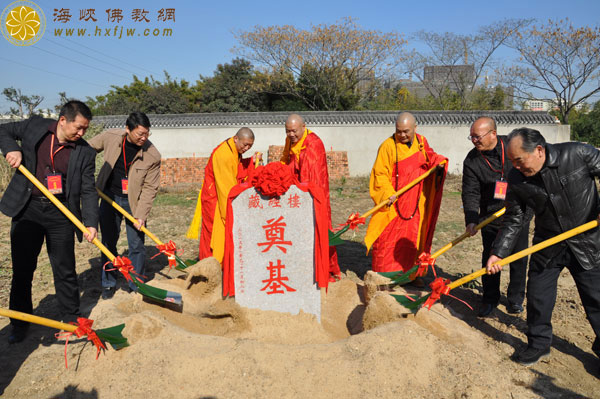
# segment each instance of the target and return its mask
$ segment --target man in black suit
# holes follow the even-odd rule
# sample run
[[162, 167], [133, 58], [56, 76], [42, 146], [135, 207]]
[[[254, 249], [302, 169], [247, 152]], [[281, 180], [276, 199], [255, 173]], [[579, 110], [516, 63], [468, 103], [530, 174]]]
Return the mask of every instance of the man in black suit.
[[[85, 104], [79, 101], [70, 101], [61, 108], [58, 121], [34, 116], [24, 121], [0, 125], [0, 149], [11, 167], [16, 168], [22, 164], [82, 221], [89, 231], [84, 237], [91, 242], [97, 235], [98, 209], [98, 199], [94, 184], [95, 152], [82, 138], [92, 118], [91, 112]], [[53, 271], [56, 295], [63, 315], [63, 321], [75, 321], [79, 314], [79, 293], [74, 254], [74, 225], [23, 175], [17, 170], [0, 201], [0, 211], [12, 218], [11, 229], [11, 252], [13, 271], [9, 308], [26, 313], [33, 313], [31, 290], [33, 276], [44, 239]], [[18, 320], [11, 320], [12, 330], [8, 343], [20, 342], [25, 338], [29, 324]], [[78, 231], [78, 240], [82, 240], [82, 233]]]

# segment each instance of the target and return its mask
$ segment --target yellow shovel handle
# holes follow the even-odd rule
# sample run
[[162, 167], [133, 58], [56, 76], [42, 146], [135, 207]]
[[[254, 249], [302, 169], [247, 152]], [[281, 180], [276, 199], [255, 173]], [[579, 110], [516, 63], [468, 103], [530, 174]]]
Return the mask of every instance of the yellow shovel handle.
[[[390, 198], [393, 196], [397, 197], [401, 195], [429, 176], [439, 166], [444, 165], [448, 161], [444, 160], [437, 165], [433, 167], [426, 172], [415, 179], [402, 188], [398, 191], [391, 195]], [[380, 203], [359, 217], [365, 218], [376, 212], [380, 209], [387, 205], [389, 201], [389, 197], [388, 199]]]
[[[97, 188], [96, 189], [99, 195], [102, 199], [111, 205], [119, 212], [131, 222], [134, 224], [138, 224], [138, 220], [136, 219], [124, 209], [113, 200]], [[140, 230], [145, 234], [157, 244], [160, 245], [165, 244], [161, 241], [143, 225]]]
[[[598, 221], [594, 220], [563, 233], [518, 252], [503, 259], [494, 264], [503, 266], [513, 262], [514, 261], [567, 239], [586, 231], [590, 230], [598, 226]], [[482, 267], [479, 271], [472, 273], [457, 280], [448, 285], [449, 289], [453, 289], [472, 280], [485, 274], [487, 269]]]
[[261, 153], [259, 152], [258, 151], [255, 155], [255, 165], [254, 163], [255, 170], [259, 165], [259, 160]]
[[[25, 176], [66, 216], [70, 219], [71, 222], [85, 234], [89, 233], [88, 229], [75, 217], [70, 210], [66, 207], [32, 174], [21, 164], [17, 169]], [[92, 242], [95, 245], [112, 261], [116, 258], [96, 237]]]
[[[441, 248], [433, 254], [430, 256], [435, 259], [466, 238], [470, 237], [470, 234], [467, 232], [465, 232], [459, 236], [452, 241]], [[507, 208], [502, 208], [483, 221], [474, 227], [477, 230], [479, 230], [485, 226], [498, 218], [504, 214]]]
[[50, 319], [45, 318], [29, 314], [3, 308], [0, 308], [0, 316], [3, 316], [24, 321], [45, 326], [57, 329], [62, 330], [73, 332], [77, 329], [77, 326], [70, 324], [64, 323]]

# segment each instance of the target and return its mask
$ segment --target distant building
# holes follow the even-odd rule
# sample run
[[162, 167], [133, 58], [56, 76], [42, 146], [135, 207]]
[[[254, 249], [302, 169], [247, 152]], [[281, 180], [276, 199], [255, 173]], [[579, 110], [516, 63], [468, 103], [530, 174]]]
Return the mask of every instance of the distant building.
[[[524, 110], [537, 111], [543, 111], [547, 112], [551, 110], [557, 110], [558, 108], [559, 99], [551, 100], [530, 99], [530, 100], [525, 101], [523, 108]], [[575, 105], [575, 110], [580, 111], [588, 105], [584, 102]]]
[[[437, 96], [445, 90], [457, 93], [470, 93], [479, 87], [483, 87], [487, 90], [491, 91], [497, 88], [494, 86], [488, 86], [487, 82], [482, 86], [475, 86], [476, 76], [474, 65], [469, 64], [467, 65], [457, 65], [425, 66], [423, 70], [423, 77], [422, 81], [414, 81], [410, 79], [405, 79], [397, 81], [397, 85], [406, 90], [416, 98], [421, 99], [431, 96]], [[504, 101], [504, 109], [511, 109], [513, 105], [513, 92], [512, 88], [506, 87], [501, 87], [505, 94]]]

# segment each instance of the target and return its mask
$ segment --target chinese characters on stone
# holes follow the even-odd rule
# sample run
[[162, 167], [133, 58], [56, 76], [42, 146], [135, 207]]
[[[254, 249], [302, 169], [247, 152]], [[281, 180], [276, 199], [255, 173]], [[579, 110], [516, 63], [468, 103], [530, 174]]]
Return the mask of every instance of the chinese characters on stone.
[[[292, 241], [285, 239], [285, 230], [287, 226], [283, 215], [277, 218], [273, 218], [266, 220], [266, 224], [262, 225], [263, 230], [265, 234], [265, 241], [256, 243], [262, 253], [269, 252], [274, 248], [278, 249], [281, 253], [274, 251], [275, 261], [269, 261], [269, 265], [265, 267], [268, 272], [268, 278], [261, 281], [264, 285], [261, 291], [265, 291], [267, 295], [278, 294], [283, 294], [297, 291], [289, 284], [289, 279], [285, 274], [285, 265], [280, 258], [287, 254], [287, 249], [293, 245]], [[248, 208], [263, 208], [259, 195], [256, 194], [249, 197]], [[289, 208], [296, 208], [300, 206], [299, 195], [288, 195], [287, 202]], [[275, 208], [281, 208], [281, 201], [277, 198], [271, 198], [268, 203], [268, 207]]]

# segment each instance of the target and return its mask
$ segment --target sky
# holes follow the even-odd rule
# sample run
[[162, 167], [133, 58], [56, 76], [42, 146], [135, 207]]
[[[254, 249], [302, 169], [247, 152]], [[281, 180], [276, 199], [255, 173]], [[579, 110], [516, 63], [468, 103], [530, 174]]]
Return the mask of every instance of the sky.
[[[232, 50], [237, 44], [234, 32], [251, 30], [255, 26], [289, 25], [309, 29], [311, 25], [335, 23], [345, 17], [353, 17], [362, 28], [407, 35], [421, 30], [465, 34], [473, 33], [479, 27], [507, 18], [534, 18], [541, 22], [568, 17], [575, 26], [595, 26], [599, 24], [600, 1], [571, 0], [568, 4], [561, 0], [540, 0], [491, 2], [473, 1], [402, 1], [304, 0], [300, 2], [268, 1], [205, 1], [157, 0], [100, 1], [34, 0], [45, 15], [46, 23], [44, 34], [35, 44], [28, 46], [16, 46], [0, 35], [0, 90], [10, 86], [22, 90], [23, 94], [45, 96], [40, 108], [53, 108], [59, 101], [59, 92], [66, 92], [68, 97], [83, 99], [108, 93], [112, 85], [121, 86], [131, 83], [133, 74], [141, 78], [151, 76], [163, 81], [165, 70], [173, 78], [195, 82], [201, 76], [212, 76], [217, 65], [230, 62], [236, 55]], [[149, 22], [132, 20], [131, 15], [134, 9], [146, 9]], [[96, 21], [79, 21], [81, 9], [94, 9]], [[123, 20], [118, 23], [109, 20], [106, 10], [122, 9]], [[174, 9], [174, 20], [157, 21], [160, 9]], [[72, 17], [66, 22], [55, 21], [55, 10], [68, 10]], [[0, 113], [8, 112], [11, 104], [0, 95]], [[14, 1], [0, 0], [0, 9], [8, 8]], [[164, 28], [172, 28], [172, 37], [161, 37]], [[65, 37], [66, 29], [76, 29], [73, 37]], [[127, 37], [127, 29], [137, 29], [133, 36]], [[78, 28], [87, 30], [80, 38], [76, 33]], [[159, 36], [153, 36], [154, 28], [159, 30]], [[148, 29], [148, 36], [144, 36], [144, 29]], [[124, 31], [119, 39], [121, 27]]]

